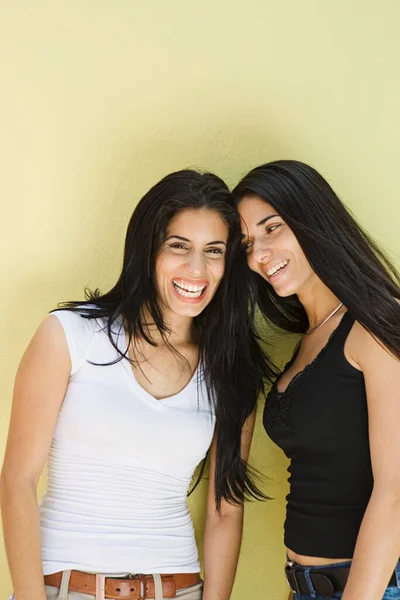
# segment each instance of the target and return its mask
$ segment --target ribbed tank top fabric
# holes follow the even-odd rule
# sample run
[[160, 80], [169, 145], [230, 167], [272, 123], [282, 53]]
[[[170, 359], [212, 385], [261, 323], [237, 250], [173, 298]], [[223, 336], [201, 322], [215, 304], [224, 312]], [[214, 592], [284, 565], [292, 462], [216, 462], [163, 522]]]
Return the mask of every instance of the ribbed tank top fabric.
[[[205, 455], [213, 437], [215, 418], [209, 405], [204, 382], [199, 368], [184, 390], [169, 398], [157, 400], [139, 386], [129, 363], [125, 359], [110, 366], [100, 366], [92, 363], [104, 363], [117, 357], [104, 329], [104, 324], [94, 320], [89, 321], [69, 311], [57, 311], [56, 315], [63, 325], [72, 355], [73, 371], [56, 425], [48, 460], [47, 490], [40, 505], [43, 567], [44, 575], [67, 569], [109, 573], [153, 573], [198, 572], [200, 567], [192, 522], [186, 502], [186, 495], [195, 467]], [[123, 348], [125, 336], [120, 339]]]
[[[373, 480], [369, 445], [367, 400], [363, 374], [348, 362], [344, 353], [345, 342], [354, 323], [354, 319], [347, 311], [325, 346], [312, 363], [294, 377], [285, 391], [279, 394], [275, 383], [266, 400], [263, 418], [264, 426], [268, 435], [285, 453], [290, 460], [289, 473], [290, 492], [287, 497], [287, 512], [285, 524], [285, 545], [294, 552], [308, 556], [332, 558], [349, 558], [353, 556], [356, 539], [373, 487]], [[295, 358], [296, 352], [284, 369], [289, 368]]]

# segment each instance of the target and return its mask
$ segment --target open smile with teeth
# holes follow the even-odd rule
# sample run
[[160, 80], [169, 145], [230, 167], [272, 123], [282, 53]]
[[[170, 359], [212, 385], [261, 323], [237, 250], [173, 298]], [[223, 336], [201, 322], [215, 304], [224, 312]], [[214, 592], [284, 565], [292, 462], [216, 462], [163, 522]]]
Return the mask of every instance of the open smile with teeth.
[[204, 292], [207, 286], [206, 284], [198, 285], [182, 280], [173, 280], [172, 282], [175, 289], [179, 294], [185, 297], [190, 298], [199, 298]]
[[285, 267], [286, 267], [289, 262], [289, 260], [284, 260], [276, 264], [267, 271], [266, 272], [266, 273], [268, 277], [273, 277], [271, 276], [275, 275]]

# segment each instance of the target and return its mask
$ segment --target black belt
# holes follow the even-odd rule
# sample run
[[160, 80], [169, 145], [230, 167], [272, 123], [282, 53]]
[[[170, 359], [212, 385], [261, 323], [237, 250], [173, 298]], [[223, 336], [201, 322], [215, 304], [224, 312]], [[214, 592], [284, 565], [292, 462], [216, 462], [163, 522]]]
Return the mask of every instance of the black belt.
[[[313, 586], [317, 595], [329, 598], [336, 592], [343, 592], [349, 575], [350, 569], [349, 565], [341, 567], [330, 567], [314, 569], [309, 567], [309, 576]], [[306, 567], [297, 565], [290, 561], [285, 564], [285, 575], [292, 593], [309, 595], [312, 591], [306, 579], [305, 572]], [[397, 586], [395, 572], [394, 571], [387, 586]]]

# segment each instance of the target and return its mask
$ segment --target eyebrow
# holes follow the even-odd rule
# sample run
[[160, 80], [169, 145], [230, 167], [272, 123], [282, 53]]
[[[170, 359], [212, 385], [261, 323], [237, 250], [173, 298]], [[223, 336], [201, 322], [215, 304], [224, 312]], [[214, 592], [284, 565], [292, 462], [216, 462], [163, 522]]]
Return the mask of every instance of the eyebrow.
[[261, 226], [265, 224], [266, 222], [272, 218], [281, 216], [277, 214], [273, 214], [266, 217], [257, 223], [257, 226]]
[[[280, 217], [280, 215], [276, 214], [271, 214], [273, 215], [269, 215], [261, 220], [256, 224], [256, 226], [260, 226], [264, 225], [267, 221], [275, 217]], [[242, 240], [246, 238], [247, 236], [246, 234], [242, 234], [241, 237]]]
[[[177, 235], [172, 235], [168, 237], [167, 237], [165, 241], [167, 241], [171, 239], [171, 238], [175, 238], [180, 240], [183, 241], [190, 243], [190, 240], [187, 238]], [[215, 245], [217, 244], [226, 246], [226, 244], [224, 241], [220, 240], [215, 240], [217, 241], [212, 241], [207, 243], [206, 245]]]

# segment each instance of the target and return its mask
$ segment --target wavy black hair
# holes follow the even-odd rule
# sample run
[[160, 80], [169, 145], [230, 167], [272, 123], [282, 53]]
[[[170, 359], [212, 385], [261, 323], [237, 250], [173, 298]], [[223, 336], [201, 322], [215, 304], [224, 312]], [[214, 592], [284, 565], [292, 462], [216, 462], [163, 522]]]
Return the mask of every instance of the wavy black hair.
[[[293, 160], [280, 160], [262, 165], [251, 170], [238, 184], [232, 192], [236, 206], [246, 195], [257, 195], [275, 209], [292, 230], [312, 268], [321, 280], [348, 309], [351, 314], [373, 335], [396, 356], [400, 359], [400, 314], [398, 301], [400, 297], [400, 274], [384, 252], [365, 230], [361, 227], [324, 178], [309, 165]], [[296, 295], [281, 298], [267, 282], [253, 272], [251, 278], [253, 297], [266, 318], [287, 331], [302, 333], [308, 330], [309, 324], [305, 310]]]
[[194, 320], [199, 340], [199, 355], [210, 401], [216, 414], [217, 430], [217, 453], [215, 483], [217, 508], [220, 509], [222, 499], [238, 504], [248, 497], [263, 498], [264, 494], [258, 488], [248, 466], [242, 460], [240, 454], [241, 431], [246, 420], [255, 408], [258, 395], [262, 391], [264, 374], [272, 379], [275, 374], [274, 368], [260, 347], [253, 331], [252, 316], [249, 312], [247, 290], [248, 270], [240, 244], [240, 220], [226, 184], [215, 175], [191, 170], [182, 170], [166, 176], [146, 193], [136, 206], [127, 229], [122, 270], [117, 282], [111, 290], [102, 295], [98, 290], [86, 292], [86, 300], [62, 303], [61, 308], [80, 312], [85, 318], [102, 318], [106, 320], [106, 330], [112, 344], [119, 354], [118, 360], [132, 360], [118, 348], [113, 333], [113, 324], [123, 322], [129, 342], [142, 338], [155, 345], [148, 333], [143, 310], [149, 314], [166, 344], [168, 331], [164, 321], [157, 290], [155, 263], [158, 252], [166, 236], [168, 224], [179, 212], [188, 209], [207, 209], [217, 212], [228, 226], [229, 231], [223, 278], [210, 303]]

